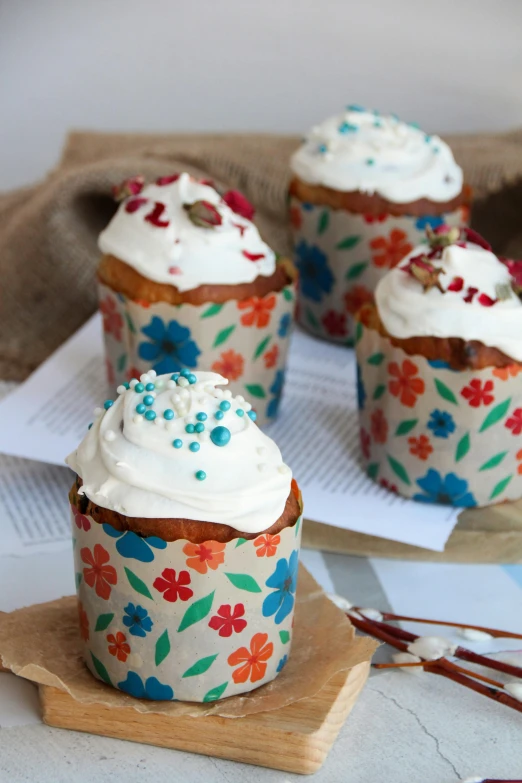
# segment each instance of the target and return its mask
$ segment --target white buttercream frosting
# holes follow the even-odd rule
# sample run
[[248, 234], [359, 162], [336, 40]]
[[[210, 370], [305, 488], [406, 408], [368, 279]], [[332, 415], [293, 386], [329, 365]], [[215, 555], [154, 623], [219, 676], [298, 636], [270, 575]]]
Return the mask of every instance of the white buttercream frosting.
[[[507, 267], [491, 252], [471, 242], [464, 242], [465, 246], [453, 245], [444, 248], [440, 258], [432, 259], [433, 265], [444, 270], [438, 278], [444, 293], [434, 286], [425, 292], [419, 281], [404, 271], [411, 259], [429, 251], [425, 246], [419, 246], [396, 267], [388, 272], [378, 283], [375, 296], [380, 317], [389, 334], [401, 340], [417, 336], [429, 336], [479, 341], [488, 346], [498, 349], [516, 361], [522, 361], [522, 303], [511, 287], [511, 276]], [[449, 290], [450, 286], [460, 290]]]
[[[123, 201], [112, 220], [99, 237], [99, 246], [102, 252], [113, 255], [130, 265], [145, 277], [156, 282], [172, 284], [182, 292], [206, 284], [237, 284], [253, 282], [258, 275], [269, 276], [276, 270], [276, 254], [263, 242], [255, 225], [232, 210], [213, 187], [199, 182], [184, 172], [173, 183], [148, 185], [137, 194]], [[217, 209], [222, 222], [209, 228], [194, 225], [185, 207], [203, 200]]]
[[301, 146], [292, 156], [291, 167], [294, 173], [308, 183], [322, 185], [341, 191], [359, 191], [370, 195], [377, 194], [394, 203], [403, 204], [426, 198], [436, 202], [446, 202], [460, 194], [463, 183], [463, 171], [456, 163], [448, 145], [437, 136], [427, 135], [415, 125], [404, 123], [394, 116], [384, 116], [351, 105], [344, 113], [329, 118], [311, 130]]
[[230, 391], [219, 388], [228, 381], [216, 373], [203, 372], [157, 376], [152, 371], [142, 376], [138, 385], [132, 380], [130, 389], [119, 387], [119, 396], [107, 410], [97, 409], [97, 417], [78, 448], [65, 461], [84, 480], [81, 490], [95, 504], [131, 517], [160, 518], [184, 518], [230, 525], [241, 532], [254, 533], [270, 527], [282, 514], [290, 491], [292, 474], [275, 443], [261, 431], [250, 417], [254, 415], [249, 404], [240, 396], [233, 397]]

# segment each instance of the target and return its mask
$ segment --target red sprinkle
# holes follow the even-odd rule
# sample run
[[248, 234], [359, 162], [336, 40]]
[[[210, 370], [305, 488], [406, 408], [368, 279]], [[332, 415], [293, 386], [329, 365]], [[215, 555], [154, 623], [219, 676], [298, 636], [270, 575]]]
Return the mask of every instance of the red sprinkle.
[[474, 296], [478, 293], [478, 289], [474, 287], [468, 287], [467, 291], [467, 295], [464, 298], [464, 302], [468, 303], [472, 303]]
[[179, 173], [175, 173], [175, 174], [167, 176], [162, 176], [157, 179], [155, 184], [159, 186], [165, 186], [175, 182], [179, 179], [180, 175]]
[[148, 199], [141, 197], [133, 198], [128, 200], [125, 204], [125, 211], [132, 214], [138, 210], [142, 206], [147, 203]]
[[478, 297], [478, 301], [482, 306], [489, 307], [493, 306], [495, 304], [497, 300], [490, 297], [484, 293], [483, 293]]
[[145, 216], [145, 220], [153, 225], [157, 227], [169, 227], [169, 220], [162, 220], [160, 219], [166, 209], [166, 205], [161, 202], [156, 202], [151, 212]]
[[236, 190], [230, 190], [225, 193], [222, 196], [223, 201], [237, 214], [249, 220], [253, 219], [255, 213], [255, 209], [245, 196], [240, 192]]
[[491, 246], [479, 233], [474, 230], [466, 227], [461, 230], [463, 230], [468, 241], [478, 245], [484, 249], [489, 251], [493, 250]]
[[241, 238], [243, 236], [246, 229], [246, 226], [240, 224], [232, 223], [231, 225], [239, 230]]
[[177, 275], [177, 274], [181, 274], [181, 270], [180, 267], [176, 266], [170, 266], [168, 270], [170, 274]]
[[251, 253], [247, 251], [243, 250], [242, 253], [247, 259], [254, 262], [259, 260], [265, 257], [263, 253], [259, 254]]
[[461, 277], [455, 277], [449, 285], [447, 289], [449, 291], [458, 292], [462, 290], [464, 286], [464, 279]]

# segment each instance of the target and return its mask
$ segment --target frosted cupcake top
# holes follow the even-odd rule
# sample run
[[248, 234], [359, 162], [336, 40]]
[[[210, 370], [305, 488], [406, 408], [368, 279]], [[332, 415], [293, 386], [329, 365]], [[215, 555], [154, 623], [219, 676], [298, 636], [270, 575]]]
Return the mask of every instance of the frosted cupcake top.
[[158, 518], [182, 518], [225, 524], [243, 532], [255, 533], [270, 527], [282, 514], [290, 491], [292, 474], [275, 443], [257, 427], [251, 405], [242, 398], [218, 387], [229, 382], [217, 373], [184, 371], [159, 377], [151, 371], [118, 388], [117, 401], [106, 400], [103, 409], [95, 409], [95, 420], [77, 450], [65, 462], [84, 480], [80, 491], [96, 504], [131, 517]]
[[269, 276], [274, 273], [276, 266], [276, 255], [262, 240], [256, 227], [251, 221], [254, 211], [244, 196], [236, 191], [228, 191], [221, 196], [213, 187], [195, 179], [186, 173], [159, 178], [154, 184], [145, 186], [141, 178], [129, 180], [116, 189], [119, 197], [125, 197], [113, 219], [99, 237], [99, 246], [102, 252], [113, 255], [128, 264], [145, 277], [155, 282], [175, 285], [181, 292], [206, 284], [237, 284], [253, 282], [258, 275]]
[[429, 245], [419, 246], [378, 282], [375, 295], [378, 311], [383, 324], [390, 335], [400, 339], [421, 336], [475, 340], [499, 350], [516, 361], [522, 361], [522, 303], [518, 295], [521, 290], [506, 264], [493, 253], [490, 246], [474, 230], [443, 227], [428, 231]]
[[459, 195], [463, 184], [463, 173], [455, 161], [449, 146], [437, 136], [427, 135], [415, 125], [402, 122], [395, 116], [384, 116], [351, 104], [344, 113], [335, 116], [312, 128], [301, 147], [292, 155], [291, 166], [294, 173], [307, 183], [326, 186], [341, 191], [359, 191], [370, 195], [377, 194], [393, 203], [402, 204], [426, 198], [436, 202], [447, 202]]

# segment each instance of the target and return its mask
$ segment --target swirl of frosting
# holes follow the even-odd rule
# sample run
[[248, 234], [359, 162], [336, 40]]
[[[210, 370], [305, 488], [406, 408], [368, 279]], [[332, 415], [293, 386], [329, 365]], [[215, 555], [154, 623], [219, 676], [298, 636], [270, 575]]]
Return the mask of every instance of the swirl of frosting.
[[429, 265], [433, 269], [429, 290], [424, 290], [422, 282], [410, 273], [412, 259], [429, 259], [424, 254], [430, 249], [423, 245], [416, 248], [396, 267], [388, 272], [378, 283], [375, 294], [378, 311], [383, 324], [390, 335], [400, 339], [425, 336], [474, 340], [499, 350], [515, 361], [522, 361], [522, 303], [512, 287], [512, 280], [509, 270], [492, 252], [472, 242], [467, 241], [447, 246]]
[[183, 518], [229, 525], [242, 532], [255, 533], [270, 527], [282, 514], [290, 491], [292, 474], [275, 443], [257, 427], [251, 405], [240, 396], [233, 397], [230, 391], [216, 388], [229, 382], [220, 375], [210, 372], [183, 372], [158, 377], [151, 371], [130, 382], [130, 388], [119, 387], [117, 400], [95, 411], [96, 419], [77, 449], [65, 461], [83, 480], [81, 491], [95, 504], [131, 517], [158, 518]]
[[186, 291], [205, 284], [237, 284], [253, 282], [258, 275], [269, 276], [275, 271], [276, 261], [275, 253], [263, 242], [255, 225], [249, 220], [233, 211], [214, 188], [196, 180], [185, 172], [178, 176], [161, 178], [124, 201], [107, 227], [99, 236], [99, 246], [102, 252], [113, 255], [128, 264], [145, 277], [156, 282], [174, 285], [179, 291]]
[[462, 191], [463, 175], [461, 168], [456, 164], [449, 146], [438, 137], [427, 135], [414, 125], [404, 123], [394, 116], [385, 116], [350, 105], [344, 113], [330, 118], [312, 129], [301, 146], [291, 157], [291, 167], [294, 173], [306, 182], [325, 186], [341, 191], [359, 191], [370, 195], [377, 194], [393, 203], [404, 204], [424, 198], [443, 203], [456, 197]]

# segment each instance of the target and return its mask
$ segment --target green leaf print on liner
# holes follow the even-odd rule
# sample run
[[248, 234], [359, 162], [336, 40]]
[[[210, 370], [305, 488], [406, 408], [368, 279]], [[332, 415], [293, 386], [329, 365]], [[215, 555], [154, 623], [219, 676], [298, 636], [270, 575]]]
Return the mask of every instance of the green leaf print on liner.
[[265, 398], [266, 394], [262, 386], [258, 384], [246, 384], [245, 387], [249, 394], [257, 398]]
[[218, 333], [213, 344], [213, 349], [224, 343], [230, 336], [237, 326], [233, 325], [232, 326], [225, 328]]
[[504, 491], [510, 482], [514, 475], [511, 475], [497, 483], [492, 492], [489, 499], [492, 500]]
[[377, 386], [374, 392], [373, 396], [373, 400], [378, 400], [383, 395], [386, 390], [386, 386], [382, 384], [378, 386]]
[[363, 328], [361, 323], [358, 321], [356, 325], [355, 341], [356, 345], [360, 340], [362, 336], [363, 332]]
[[75, 573], [76, 590], [77, 589], [78, 589], [82, 581], [83, 576], [81, 572], [79, 573]]
[[418, 423], [418, 419], [413, 420], [405, 420], [399, 423], [395, 432], [395, 435], [398, 436], [404, 435], [410, 432]]
[[210, 594], [194, 602], [186, 611], [178, 628], [178, 632], [181, 632], [192, 625], [200, 621], [206, 617], [211, 609], [214, 597], [215, 591], [212, 591]]
[[495, 406], [488, 414], [485, 419], [479, 431], [482, 432], [499, 421], [499, 420], [505, 416], [508, 410], [509, 406], [511, 402], [511, 398], [509, 398]]
[[161, 635], [158, 639], [155, 646], [155, 663], [158, 667], [165, 659], [169, 654], [171, 650], [170, 639], [169, 640], [168, 630], [166, 629]]
[[377, 366], [381, 364], [385, 357], [384, 353], [375, 353], [368, 358], [367, 363], [371, 365]]
[[320, 235], [324, 233], [327, 229], [329, 224], [329, 212], [325, 210], [321, 214], [318, 221], [317, 233]]
[[504, 451], [493, 456], [478, 469], [481, 471], [492, 469], [496, 467], [501, 463], [508, 453], [508, 451]]
[[206, 318], [214, 316], [218, 314], [222, 309], [224, 305], [225, 304], [212, 304], [203, 314], [202, 312], [201, 319]]
[[117, 363], [117, 368], [118, 372], [123, 372], [125, 368], [127, 361], [127, 354], [123, 354], [118, 358]]
[[336, 247], [337, 250], [347, 250], [351, 249], [357, 245], [361, 238], [360, 236], [349, 236], [344, 239], [337, 244]]
[[132, 319], [129, 314], [125, 311], [125, 319], [126, 319], [129, 330], [132, 334], [136, 334], [136, 329]]
[[205, 673], [212, 665], [215, 660], [218, 656], [218, 654], [214, 654], [201, 659], [197, 661], [182, 675], [182, 678], [185, 678], [199, 675]]
[[254, 593], [260, 593], [262, 591], [257, 582], [251, 575], [247, 574], [225, 573], [225, 575], [234, 586], [238, 589]]
[[290, 288], [287, 287], [282, 289], [282, 294], [286, 301], [292, 301], [294, 297], [292, 292]]
[[290, 640], [290, 632], [286, 630], [280, 630], [279, 633], [280, 639], [283, 644], [287, 644]]
[[368, 262], [361, 262], [356, 264], [349, 268], [346, 274], [346, 279], [351, 280], [360, 276], [364, 272], [368, 265]]
[[258, 358], [263, 353], [273, 336], [269, 335], [263, 339], [259, 344], [256, 349], [254, 353], [254, 360]]
[[454, 393], [443, 382], [436, 378], [435, 383], [436, 388], [440, 396], [444, 399], [457, 405], [458, 405], [458, 401]]
[[94, 630], [97, 632], [106, 630], [108, 628], [114, 617], [114, 613], [108, 613], [106, 614], [101, 614], [98, 616]]
[[237, 541], [235, 549], [236, 547], [237, 549], [240, 545], [241, 546], [246, 543], [247, 539], [241, 538], [240, 537]]
[[460, 440], [457, 446], [455, 456], [455, 461], [457, 462], [461, 460], [468, 452], [470, 448], [470, 436], [467, 432]]
[[297, 538], [297, 534], [298, 536], [301, 521], [301, 517], [299, 517], [296, 523], [295, 528], [295, 535]]
[[319, 329], [320, 327], [319, 323], [316, 318], [312, 311], [308, 308], [305, 309], [306, 317], [310, 325], [314, 328]]
[[91, 651], [91, 656], [94, 667], [97, 673], [102, 680], [109, 685], [113, 685], [112, 684], [110, 677], [103, 663], [99, 659], [94, 656]]
[[124, 569], [131, 587], [137, 592], [142, 595], [154, 601], [154, 599], [147, 586], [141, 579], [128, 568], [124, 566]]
[[370, 478], [374, 479], [377, 477], [379, 470], [379, 464], [377, 463], [371, 463], [367, 468], [367, 474]]
[[395, 459], [389, 455], [386, 455], [390, 466], [393, 471], [398, 478], [408, 485], [411, 485], [411, 481], [406, 470], [402, 464]]
[[228, 682], [227, 682], [215, 687], [207, 692], [203, 698], [203, 702], [210, 702], [218, 700], [222, 695], [228, 686]]

